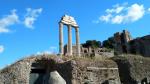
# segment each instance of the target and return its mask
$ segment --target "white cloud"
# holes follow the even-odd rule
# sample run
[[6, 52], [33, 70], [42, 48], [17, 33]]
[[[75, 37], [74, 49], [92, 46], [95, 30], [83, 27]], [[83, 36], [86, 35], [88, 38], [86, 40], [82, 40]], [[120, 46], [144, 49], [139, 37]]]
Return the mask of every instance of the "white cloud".
[[112, 15], [110, 14], [106, 15], [104, 15], [99, 18], [101, 20], [107, 22], [109, 22], [112, 17]]
[[118, 24], [122, 23], [122, 22], [124, 18], [124, 16], [118, 15], [113, 18], [112, 19], [112, 23], [113, 23], [116, 24], [114, 23]]
[[11, 14], [7, 15], [3, 16], [5, 17], [0, 18], [0, 33], [7, 33], [11, 31], [9, 27], [13, 25], [19, 24], [23, 23], [27, 28], [33, 28], [33, 25], [35, 21], [36, 21], [38, 16], [39, 16], [40, 13], [41, 15], [42, 9], [43, 8], [35, 9], [28, 8], [27, 11], [27, 13], [23, 15], [25, 16], [23, 21], [21, 21], [18, 19], [23, 17], [19, 17], [17, 13], [16, 14], [16, 9], [12, 10], [11, 9]]
[[3, 53], [4, 51], [4, 46], [2, 45], [0, 45], [0, 53]]
[[133, 4], [132, 6], [128, 8], [128, 12], [126, 16], [125, 15], [125, 20], [127, 17], [127, 20], [131, 21], [133, 21], [131, 22], [136, 21], [144, 16], [145, 10], [143, 5]]
[[148, 8], [148, 12], [150, 12], [150, 8]]
[[37, 55], [46, 54], [56, 54], [57, 53], [56, 50], [57, 52], [57, 47], [51, 46], [53, 47], [51, 47], [47, 50], [37, 52]]
[[25, 16], [24, 25], [29, 28], [34, 28], [33, 25], [39, 15], [40, 13], [41, 15], [42, 9], [43, 8], [35, 9], [27, 8], [27, 14]]
[[10, 29], [8, 27], [19, 22], [19, 18], [17, 14], [16, 15], [16, 10], [12, 10], [10, 15], [6, 15], [6, 16], [0, 19], [0, 33], [5, 33], [10, 32]]
[[139, 4], [135, 4], [137, 3], [130, 5], [132, 6], [127, 6], [127, 4], [123, 5], [125, 4], [121, 5], [119, 5], [119, 4], [112, 7], [114, 8], [110, 9], [106, 9], [106, 15], [101, 15], [99, 19], [101, 21], [107, 22], [108, 24], [108, 22], [114, 24], [118, 24], [125, 23], [134, 22], [138, 20], [144, 16], [145, 12], [144, 6]]
[[106, 9], [106, 13], [117, 13], [117, 14], [123, 11], [124, 7], [122, 6], [115, 6], [114, 9]]

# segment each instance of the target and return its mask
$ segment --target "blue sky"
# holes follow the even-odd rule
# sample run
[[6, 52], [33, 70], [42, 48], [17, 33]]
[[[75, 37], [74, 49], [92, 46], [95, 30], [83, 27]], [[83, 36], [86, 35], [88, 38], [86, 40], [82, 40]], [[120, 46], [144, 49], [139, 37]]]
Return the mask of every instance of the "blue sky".
[[[58, 23], [61, 17], [66, 14], [73, 16], [77, 22], [80, 28], [80, 42], [82, 43], [88, 40], [93, 40], [93, 39], [102, 41], [113, 35], [116, 32], [120, 32], [124, 29], [130, 31], [133, 38], [139, 37], [150, 34], [149, 22], [150, 18], [150, 0], [111, 0], [113, 1], [107, 0], [52, 0], [1, 0], [0, 7], [0, 63], [0, 68], [4, 67], [14, 62], [19, 59], [30, 55], [39, 53], [43, 52], [54, 53], [58, 52]], [[64, 38], [66, 44], [67, 42], [67, 29], [68, 28], [64, 27]], [[73, 29], [73, 38], [75, 37]], [[73, 39], [73, 44], [76, 41]]]

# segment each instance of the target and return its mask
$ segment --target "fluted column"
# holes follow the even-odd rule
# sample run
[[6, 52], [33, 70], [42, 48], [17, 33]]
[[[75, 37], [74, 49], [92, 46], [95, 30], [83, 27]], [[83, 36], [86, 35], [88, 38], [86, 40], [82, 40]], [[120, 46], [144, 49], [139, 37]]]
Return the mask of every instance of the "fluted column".
[[77, 56], [80, 56], [80, 43], [79, 32], [79, 28], [77, 27], [75, 28], [76, 34], [76, 47], [77, 51], [76, 49], [77, 53]]
[[62, 55], [64, 54], [63, 43], [63, 23], [60, 22], [59, 25], [59, 54]]
[[70, 25], [68, 25], [68, 55], [71, 56], [72, 56], [72, 26]]

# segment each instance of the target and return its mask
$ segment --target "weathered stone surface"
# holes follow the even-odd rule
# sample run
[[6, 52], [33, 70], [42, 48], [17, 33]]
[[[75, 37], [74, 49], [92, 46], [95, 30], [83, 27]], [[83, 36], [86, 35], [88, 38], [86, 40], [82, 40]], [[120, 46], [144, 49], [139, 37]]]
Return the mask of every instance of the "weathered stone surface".
[[[42, 81], [46, 83], [44, 84], [55, 84], [53, 83], [59, 84], [58, 82], [63, 81], [67, 84], [115, 84], [121, 84], [121, 83], [126, 84], [132, 84], [149, 83], [150, 77], [150, 66], [149, 68], [150, 62], [150, 58], [147, 58], [139, 56], [130, 56], [126, 55], [124, 56], [114, 57], [113, 60], [97, 60], [85, 58], [75, 58], [74, 60], [69, 58], [63, 57], [65, 58], [60, 58], [56, 56], [42, 55], [38, 56], [26, 58], [15, 63], [5, 68], [0, 71], [0, 84], [29, 84], [30, 75], [35, 69], [38, 70], [44, 70], [47, 72], [42, 72], [45, 78], [45, 79]], [[49, 83], [45, 81], [50, 80], [49, 81]], [[120, 78], [121, 78], [121, 82], [120, 82]]]
[[59, 74], [65, 74], [67, 75], [63, 76], [64, 79], [68, 79], [65, 81], [69, 84], [100, 84], [104, 82], [105, 81], [113, 80], [113, 81], [117, 83], [115, 84], [120, 84], [119, 74], [118, 72], [118, 68], [116, 63], [110, 60], [104, 60], [106, 61], [98, 60], [96, 61], [84, 58], [80, 58], [82, 59], [77, 59], [69, 61], [64, 64], [59, 65], [60, 70], [61, 68], [61, 71], [57, 71], [61, 73]]
[[74, 18], [75, 17], [67, 16], [69, 15], [64, 15], [61, 19], [60, 23], [61, 21], [62, 23], [67, 25], [71, 25], [75, 27], [78, 27], [77, 23]]
[[31, 68], [30, 66], [32, 66], [30, 64], [32, 60], [28, 61], [23, 60], [25, 61], [20, 61], [12, 65], [5, 68], [6, 69], [1, 70], [0, 75], [0, 84], [28, 84], [29, 76]]
[[129, 42], [130, 49], [130, 53], [135, 54], [139, 54], [146, 57], [150, 57], [150, 35], [145, 36], [140, 38], [137, 38]]
[[[122, 56], [121, 56], [113, 58], [113, 60], [117, 62], [118, 65], [120, 78], [122, 83], [125, 84], [145, 84], [143, 83], [142, 82], [145, 78], [148, 82], [150, 79], [150, 65], [149, 67], [150, 63], [150, 58], [147, 58], [135, 55], [124, 55]], [[144, 83], [147, 84], [149, 84], [150, 82], [148, 83]]]
[[32, 67], [32, 63], [38, 62], [39, 60], [43, 60], [47, 63], [45, 64], [44, 62], [40, 64], [43, 65], [41, 66], [46, 65], [44, 66], [49, 65], [49, 67], [53, 68], [53, 64], [57, 63], [58, 62], [59, 62], [57, 58], [58, 57], [51, 57], [44, 55], [42, 56], [32, 57], [26, 58], [16, 62], [17, 63], [11, 64], [13, 65], [8, 66], [0, 71], [0, 84], [29, 84], [30, 74], [30, 72]]
[[[117, 64], [114, 61], [110, 60], [104, 60], [106, 61], [99, 60], [95, 60], [83, 58], [75, 59], [73, 60], [69, 58], [63, 58], [63, 60], [60, 58], [56, 56], [42, 55], [41, 56], [37, 56], [26, 58], [15, 63], [1, 70], [0, 75], [0, 84], [29, 84], [30, 74], [35, 72], [41, 74], [39, 73], [43, 74], [44, 78], [44, 79], [42, 82], [46, 83], [44, 84], [48, 84], [47, 81], [49, 78], [51, 83], [53, 79], [53, 82], [52, 84], [55, 82], [54, 80], [56, 77], [60, 78], [62, 77], [66, 82], [66, 84], [87, 84], [85, 83], [97, 84], [102, 83], [106, 81], [110, 81], [112, 80], [117, 83], [115, 84], [120, 84], [120, 82]], [[57, 71], [57, 73], [52, 71]], [[53, 75], [56, 74], [58, 75], [55, 76]], [[44, 81], [46, 79], [48, 79], [45, 81]], [[41, 71], [42, 69], [42, 73]]]
[[49, 83], [50, 84], [66, 84], [66, 81], [61, 77], [57, 71], [52, 71], [54, 72], [50, 72]]
[[112, 37], [114, 40], [114, 44], [113, 42], [114, 47], [114, 51], [116, 55], [125, 54], [132, 54], [141, 55], [146, 57], [150, 57], [150, 35], [145, 36], [136, 38], [134, 39], [132, 39], [130, 34], [127, 30], [123, 30], [123, 31], [122, 33], [118, 32], [114, 34], [114, 37]]
[[[86, 57], [97, 58], [109, 58], [114, 56], [114, 51], [110, 49], [104, 48], [90, 48], [92, 47], [86, 48], [87, 47], [80, 46], [80, 50], [79, 48], [80, 51], [79, 50], [78, 52], [80, 52], [80, 53], [82, 57]], [[72, 54], [73, 56], [77, 56], [77, 52], [77, 47], [78, 46], [74, 45], [72, 47]], [[67, 53], [68, 45], [65, 45], [64, 48], [64, 53], [66, 56]]]
[[128, 30], [123, 30], [123, 32], [122, 33], [118, 32], [114, 34], [114, 39], [115, 45], [114, 43], [115, 54], [129, 53], [129, 46], [128, 42], [132, 40], [130, 33], [131, 32], [126, 31]]

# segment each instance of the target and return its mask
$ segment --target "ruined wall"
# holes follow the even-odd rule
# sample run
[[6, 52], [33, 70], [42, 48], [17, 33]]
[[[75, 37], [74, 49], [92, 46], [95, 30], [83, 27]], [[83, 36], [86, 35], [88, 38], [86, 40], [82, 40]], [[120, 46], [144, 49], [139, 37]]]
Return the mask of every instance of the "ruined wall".
[[139, 38], [133, 40], [129, 42], [130, 48], [130, 53], [134, 54], [138, 54], [142, 55], [146, 57], [150, 57], [150, 35], [149, 35]]
[[29, 76], [31, 68], [30, 65], [31, 67], [31, 61], [27, 60], [29, 61], [26, 60], [24, 61], [20, 61], [12, 65], [11, 65], [0, 71], [0, 84], [27, 84], [29, 83], [28, 79], [29, 81]]
[[116, 55], [125, 54], [125, 53], [128, 54], [134, 54], [141, 55], [147, 57], [149, 57], [150, 55], [150, 35], [149, 35], [142, 37], [134, 39], [132, 39], [130, 33], [128, 31], [124, 30], [123, 31], [122, 33], [119, 32], [115, 33], [113, 39], [114, 37], [114, 43], [115, 41], [114, 46], [114, 51]]
[[[33, 63], [40, 63], [40, 65], [47, 67], [46, 70], [46, 78], [48, 82], [45, 84], [50, 84], [49, 81], [56, 77], [51, 77], [53, 76], [52, 73], [58, 74], [63, 78], [60, 78], [65, 80], [66, 84], [98, 84], [108, 82], [112, 82], [112, 84], [119, 84], [120, 82], [118, 70], [117, 64], [114, 62], [110, 60], [100, 61], [102, 60], [95, 61], [91, 59], [88, 59], [82, 58], [72, 60], [72, 57], [71, 59], [67, 58], [62, 60], [62, 59], [56, 56], [42, 55], [43, 56], [39, 56], [26, 58], [15, 63], [1, 70], [0, 75], [0, 84], [29, 84], [30, 74], [32, 70], [32, 68], [36, 68], [37, 67], [33, 67]], [[57, 71], [59, 73], [54, 73]], [[65, 84], [65, 83], [61, 83], [61, 84]]]
[[76, 70], [77, 74], [76, 73], [75, 79], [77, 80], [76, 83], [77, 84], [100, 84], [111, 81], [114, 82], [111, 84], [119, 84], [120, 82], [120, 80], [118, 72], [118, 68], [115, 62], [111, 61], [112, 60], [98, 61], [81, 61], [81, 60], [77, 62], [77, 66], [78, 66]]
[[114, 39], [115, 45], [114, 43], [115, 54], [129, 53], [130, 51], [129, 50], [130, 46], [129, 46], [128, 42], [132, 40], [130, 33], [131, 32], [126, 31], [128, 30], [123, 30], [123, 32], [122, 33], [118, 32], [114, 34]]
[[51, 66], [49, 67], [53, 69], [50, 70], [54, 69], [53, 67], [53, 63], [55, 66], [54, 62], [58, 63], [57, 62], [57, 60], [55, 58], [57, 57], [53, 58], [49, 57], [49, 55], [45, 56], [47, 55], [42, 55], [44, 56], [37, 56], [26, 58], [16, 62], [17, 63], [11, 64], [13, 65], [8, 66], [0, 71], [0, 84], [29, 84], [30, 75], [33, 62], [34, 63], [35, 63], [40, 60], [41, 62], [41, 60], [45, 62], [42, 63], [43, 66], [43, 64], [47, 66], [47, 65]]
[[[42, 55], [40, 56], [38, 56], [26, 58], [15, 63], [5, 68], [0, 71], [0, 84], [29, 84], [30, 75], [33, 68], [35, 68], [37, 67], [33, 67], [33, 63], [40, 63], [41, 66], [45, 66], [46, 68], [47, 83], [45, 84], [52, 84], [48, 82], [50, 82], [55, 78], [53, 74], [57, 74], [58, 76], [64, 83], [61, 82], [61, 84], [120, 84], [140, 84], [141, 82], [150, 83], [149, 81], [150, 79], [150, 58], [146, 58], [141, 56], [125, 55], [112, 58], [112, 60], [105, 59], [105, 60], [94, 59], [84, 58], [71, 58], [65, 57], [61, 58], [56, 56]], [[60, 82], [58, 79], [57, 82]], [[121, 79], [121, 83], [120, 83], [120, 79]]]
[[66, 64], [62, 64], [58, 67], [61, 68], [57, 71], [62, 72], [59, 74], [65, 74], [67, 75], [62, 75], [64, 79], [68, 80], [67, 83], [70, 84], [101, 84], [107, 82], [111, 82], [109, 81], [113, 82], [110, 84], [120, 84], [120, 80], [118, 70], [117, 64], [114, 62], [110, 60], [100, 61], [96, 61], [81, 59], [75, 59], [77, 60], [73, 60], [65, 63]]
[[[150, 65], [149, 67], [150, 63], [150, 58], [147, 58], [135, 55], [122, 55], [124, 56], [114, 57], [113, 59], [118, 65], [120, 78], [122, 83], [125, 84], [149, 84], [150, 82]], [[145, 80], [146, 79], [148, 80]]]

